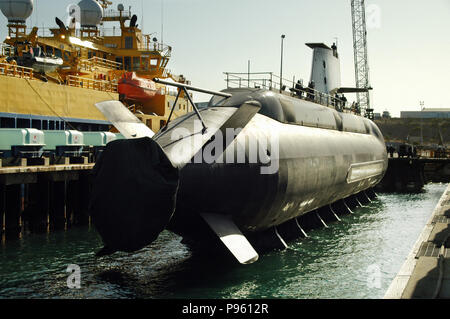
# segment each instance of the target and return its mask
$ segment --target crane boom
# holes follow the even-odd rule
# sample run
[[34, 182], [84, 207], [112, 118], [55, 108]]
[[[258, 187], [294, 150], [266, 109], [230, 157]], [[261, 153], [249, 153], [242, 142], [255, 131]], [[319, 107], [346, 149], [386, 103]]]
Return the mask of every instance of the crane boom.
[[[353, 36], [354, 52], [355, 74], [356, 87], [363, 89], [370, 89], [369, 78], [368, 53], [367, 52], [367, 35], [365, 13], [365, 4], [364, 0], [351, 0], [352, 18]], [[369, 91], [365, 92], [361, 92], [357, 93], [357, 101], [361, 109], [362, 114], [369, 118], [373, 118], [373, 110], [370, 106], [370, 98]]]

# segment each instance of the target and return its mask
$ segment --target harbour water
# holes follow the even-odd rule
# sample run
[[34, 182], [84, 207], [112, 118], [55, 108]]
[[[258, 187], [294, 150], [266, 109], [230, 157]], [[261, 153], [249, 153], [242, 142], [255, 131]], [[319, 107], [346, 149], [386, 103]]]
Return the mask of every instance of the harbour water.
[[[191, 251], [180, 242], [180, 237], [166, 231], [150, 246], [136, 253], [117, 253], [111, 256], [97, 258], [94, 253], [102, 247], [101, 239], [93, 228], [85, 227], [46, 234], [25, 234], [20, 240], [3, 243], [0, 252], [0, 298], [297, 298], [382, 298], [404, 261], [446, 187], [446, 184], [427, 184], [421, 194], [380, 194], [377, 200], [364, 207], [355, 209], [354, 214], [343, 216], [342, 221], [331, 223], [329, 228], [317, 229], [309, 233], [309, 238], [291, 242], [286, 251], [275, 251], [262, 255], [256, 263], [249, 265], [240, 265], [232, 260]], [[67, 267], [72, 264], [79, 265], [81, 272], [81, 289], [71, 289], [67, 287], [68, 272]]]

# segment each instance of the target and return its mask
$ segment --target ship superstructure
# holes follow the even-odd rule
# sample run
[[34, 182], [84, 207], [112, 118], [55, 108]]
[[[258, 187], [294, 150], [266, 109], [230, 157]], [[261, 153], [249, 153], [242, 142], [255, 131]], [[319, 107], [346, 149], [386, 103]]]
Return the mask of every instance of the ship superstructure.
[[[55, 18], [57, 27], [39, 31], [38, 27], [27, 30], [25, 22], [33, 11], [33, 0], [1, 0], [0, 8], [8, 20], [8, 36], [1, 46], [0, 59], [0, 92], [2, 97], [0, 105], [0, 127], [31, 127], [39, 129], [64, 129], [68, 127], [83, 130], [107, 130], [111, 125], [93, 105], [97, 102], [114, 99], [120, 100], [154, 131], [158, 131], [166, 122], [170, 111], [174, 103], [177, 92], [169, 89], [164, 85], [152, 83], [154, 77], [185, 83], [189, 82], [181, 75], [174, 75], [166, 67], [171, 56], [172, 47], [158, 42], [156, 38], [143, 33], [136, 21], [138, 17], [120, 3], [115, 10], [110, 8], [112, 3], [108, 1], [83, 0], [71, 7], [68, 21], [64, 23], [60, 18]], [[173, 118], [187, 113], [193, 108], [187, 103], [187, 99], [183, 94], [177, 101]], [[111, 24], [116, 24], [110, 29], [104, 28]]]

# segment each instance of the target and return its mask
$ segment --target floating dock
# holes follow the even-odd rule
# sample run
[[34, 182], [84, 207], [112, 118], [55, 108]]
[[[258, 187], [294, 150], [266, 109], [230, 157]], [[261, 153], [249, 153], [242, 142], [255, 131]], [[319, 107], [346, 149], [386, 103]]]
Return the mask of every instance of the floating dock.
[[450, 184], [449, 184], [423, 230], [404, 264], [390, 286], [384, 297], [386, 299], [446, 299], [450, 298]]

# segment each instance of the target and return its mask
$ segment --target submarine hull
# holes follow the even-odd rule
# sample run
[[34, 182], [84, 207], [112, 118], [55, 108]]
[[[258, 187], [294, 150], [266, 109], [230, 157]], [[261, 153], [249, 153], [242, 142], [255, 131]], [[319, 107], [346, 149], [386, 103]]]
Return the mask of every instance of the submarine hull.
[[[198, 233], [197, 226], [191, 225], [198, 213], [208, 213], [229, 215], [244, 233], [258, 232], [277, 225], [316, 209], [375, 186], [382, 178], [387, 167], [387, 161], [384, 143], [372, 135], [335, 131], [324, 129], [282, 124], [264, 116], [256, 114], [246, 127], [227, 148], [223, 155], [223, 163], [189, 163], [180, 169], [180, 186], [177, 198], [177, 206], [169, 228], [184, 237], [195, 237]], [[259, 146], [258, 153], [267, 153], [264, 146], [268, 145], [270, 155], [256, 163], [250, 163], [249, 142], [257, 140]], [[237, 163], [236, 154], [239, 149], [244, 150], [246, 163]], [[203, 113], [204, 120], [208, 123], [208, 112], [213, 113], [212, 109]], [[278, 144], [278, 150], [274, 150], [271, 140]], [[227, 157], [234, 158], [234, 163], [225, 162]], [[170, 158], [171, 150], [166, 147], [166, 152]], [[274, 133], [278, 135], [278, 139], [273, 140]], [[268, 173], [263, 174], [264, 167]], [[209, 152], [202, 154], [207, 157]]]
[[[257, 260], [257, 256], [244, 236], [261, 232], [312, 211], [375, 186], [383, 177], [388, 165], [387, 155], [383, 137], [374, 123], [362, 117], [344, 113], [308, 101], [287, 97], [269, 90], [234, 90], [231, 97], [224, 99], [212, 99], [208, 108], [179, 117], [151, 138], [139, 136], [135, 120], [128, 129], [130, 140], [110, 142], [94, 171], [103, 174], [95, 176], [91, 212], [97, 228], [103, 230], [104, 242], [111, 244], [107, 251], [125, 250], [130, 251], [144, 247], [157, 237], [158, 233], [148, 232], [146, 226], [154, 213], [164, 222], [155, 228], [159, 233], [164, 227], [188, 239], [202, 240], [208, 224], [241, 263]], [[142, 181], [139, 169], [132, 169], [135, 159], [142, 156], [139, 151], [124, 157], [112, 156], [125, 144], [140, 144], [150, 144], [145, 149], [158, 149], [158, 157], [147, 156], [153, 160], [147, 176], [159, 176], [173, 186], [169, 195], [161, 192], [152, 196], [148, 189], [160, 190], [153, 180]], [[149, 203], [156, 201], [163, 194], [170, 199], [167, 205], [153, 209]], [[133, 180], [140, 180], [143, 190], [134, 187], [132, 193], [123, 191], [123, 184], [133, 185]], [[133, 201], [133, 207], [146, 207], [137, 213], [121, 208], [129, 201]], [[108, 104], [98, 108], [111, 111], [111, 122], [117, 121], [117, 112], [112, 112], [113, 105]], [[113, 167], [108, 171], [106, 163], [114, 163]], [[106, 178], [112, 174], [118, 175], [116, 179]], [[116, 174], [123, 167], [125, 174]], [[243, 245], [251, 248], [241, 252]], [[118, 233], [122, 234], [120, 239], [113, 237]], [[129, 230], [120, 230], [126, 224]], [[141, 149], [132, 146], [125, 149]], [[165, 176], [177, 177], [169, 180]]]

